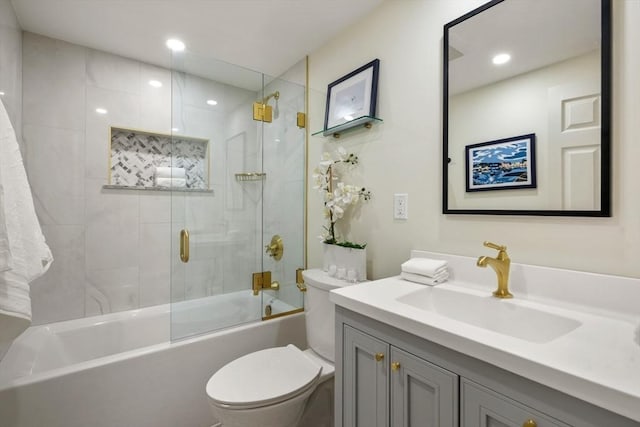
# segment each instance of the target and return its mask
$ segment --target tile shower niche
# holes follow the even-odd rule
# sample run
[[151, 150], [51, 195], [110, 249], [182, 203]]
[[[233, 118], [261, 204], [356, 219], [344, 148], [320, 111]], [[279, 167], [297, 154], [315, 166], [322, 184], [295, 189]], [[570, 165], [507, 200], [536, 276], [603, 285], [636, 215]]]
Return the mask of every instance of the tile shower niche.
[[[209, 141], [205, 139], [115, 127], [110, 127], [108, 184], [103, 188], [116, 189], [138, 189], [164, 191], [210, 192], [209, 185]], [[157, 168], [168, 167], [184, 169], [184, 186], [158, 186], [156, 180]]]

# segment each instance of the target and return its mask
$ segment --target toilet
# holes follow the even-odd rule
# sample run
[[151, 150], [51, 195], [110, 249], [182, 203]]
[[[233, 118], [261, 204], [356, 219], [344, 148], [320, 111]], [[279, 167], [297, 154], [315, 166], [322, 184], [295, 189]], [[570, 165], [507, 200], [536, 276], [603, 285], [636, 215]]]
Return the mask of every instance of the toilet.
[[312, 269], [303, 271], [303, 276], [307, 289], [305, 301], [306, 329], [309, 349], [303, 351], [292, 345], [262, 350], [242, 356], [219, 369], [209, 380], [206, 386], [206, 391], [215, 417], [222, 423], [222, 427], [297, 427], [304, 414], [308, 399], [314, 394], [314, 401], [330, 400], [326, 406], [332, 408], [332, 397], [326, 398], [327, 390], [333, 391], [334, 359], [334, 305], [329, 300], [329, 290], [350, 285], [347, 282], [330, 277], [320, 269]]

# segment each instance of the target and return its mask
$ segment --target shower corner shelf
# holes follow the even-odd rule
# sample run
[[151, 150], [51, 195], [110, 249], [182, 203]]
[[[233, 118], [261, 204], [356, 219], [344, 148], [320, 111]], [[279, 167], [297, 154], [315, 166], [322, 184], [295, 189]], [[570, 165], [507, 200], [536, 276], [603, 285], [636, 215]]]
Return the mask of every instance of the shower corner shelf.
[[363, 127], [369, 130], [374, 124], [378, 124], [383, 122], [383, 120], [379, 118], [371, 116], [361, 116], [345, 123], [335, 126], [316, 132], [311, 135], [316, 136], [320, 135], [325, 136], [333, 135], [334, 138], [339, 138], [342, 133], [346, 131], [351, 130], [358, 127]]
[[235, 176], [236, 181], [240, 182], [259, 181], [266, 179], [266, 173], [250, 172], [252, 173], [236, 173]]

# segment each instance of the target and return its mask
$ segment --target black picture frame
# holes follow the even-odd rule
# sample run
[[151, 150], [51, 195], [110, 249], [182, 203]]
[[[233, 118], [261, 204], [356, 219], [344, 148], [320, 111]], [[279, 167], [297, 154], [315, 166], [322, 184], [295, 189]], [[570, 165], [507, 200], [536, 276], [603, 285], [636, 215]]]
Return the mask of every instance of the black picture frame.
[[354, 121], [354, 126], [360, 124], [359, 118], [368, 117], [375, 117], [377, 100], [377, 90], [379, 70], [379, 58], [374, 60], [362, 66], [328, 85], [324, 127], [325, 131]]
[[473, 192], [499, 190], [529, 189], [537, 187], [536, 178], [535, 133], [511, 137], [469, 145], [465, 147], [465, 178], [466, 192]]

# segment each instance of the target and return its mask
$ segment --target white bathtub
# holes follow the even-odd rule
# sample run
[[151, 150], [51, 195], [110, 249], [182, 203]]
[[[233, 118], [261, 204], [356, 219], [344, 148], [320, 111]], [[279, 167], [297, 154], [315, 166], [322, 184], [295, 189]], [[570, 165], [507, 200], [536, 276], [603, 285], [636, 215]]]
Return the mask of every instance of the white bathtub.
[[[292, 343], [305, 349], [304, 316], [299, 314], [262, 322], [257, 320], [263, 311], [260, 297], [254, 297], [249, 290], [236, 293], [204, 298], [175, 304], [159, 306], [33, 327], [18, 338], [0, 364], [0, 427], [87, 427], [209, 427], [212, 422], [204, 387], [211, 374], [225, 364], [243, 354], [265, 348]], [[170, 343], [170, 315], [174, 336], [203, 333], [215, 325], [245, 324]], [[286, 309], [286, 304], [265, 297], [264, 304], [271, 303], [275, 312]]]

